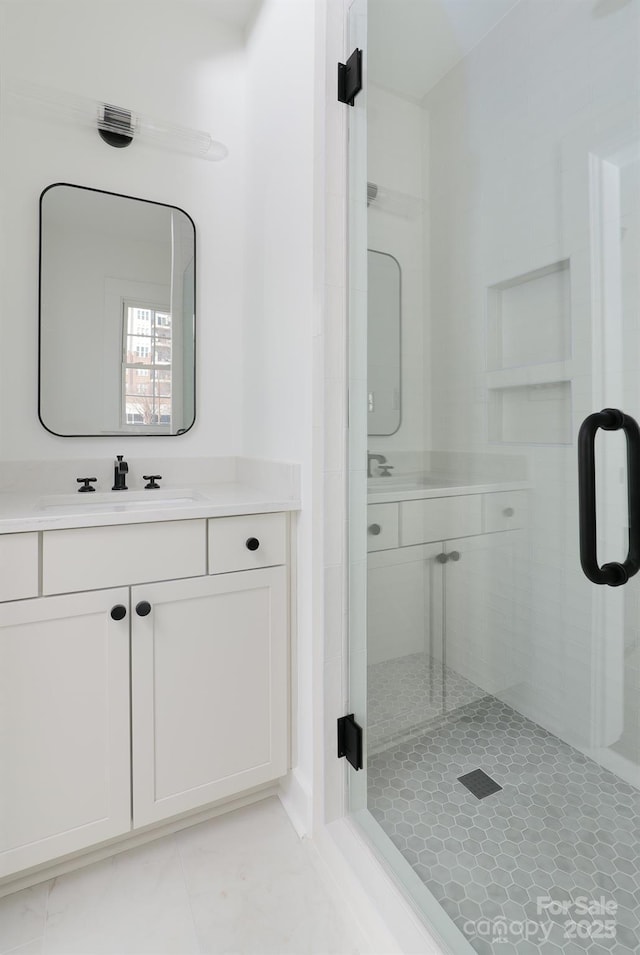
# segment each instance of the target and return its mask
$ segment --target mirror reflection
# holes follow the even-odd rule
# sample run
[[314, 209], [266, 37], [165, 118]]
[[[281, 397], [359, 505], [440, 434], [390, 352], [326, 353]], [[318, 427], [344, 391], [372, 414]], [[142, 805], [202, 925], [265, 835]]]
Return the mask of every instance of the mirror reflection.
[[40, 207], [40, 297], [39, 418], [46, 429], [61, 436], [136, 435], [174, 435], [186, 432], [195, 420], [195, 227], [189, 215], [175, 207], [68, 184], [54, 184], [42, 192]]
[[397, 260], [393, 255], [369, 249], [368, 254], [368, 430], [369, 436], [392, 435], [399, 429], [401, 420], [401, 270]]

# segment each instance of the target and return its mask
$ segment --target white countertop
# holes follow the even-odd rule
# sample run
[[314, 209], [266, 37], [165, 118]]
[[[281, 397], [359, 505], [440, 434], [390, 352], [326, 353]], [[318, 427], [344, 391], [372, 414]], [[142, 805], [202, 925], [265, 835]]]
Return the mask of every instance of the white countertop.
[[376, 479], [375, 486], [368, 485], [367, 504], [390, 503], [394, 502], [465, 495], [529, 489], [532, 485], [526, 481], [507, 481], [476, 483], [463, 480], [459, 481], [447, 480], [439, 483], [435, 480], [426, 485], [409, 487], [403, 485], [400, 477], [389, 478], [389, 489], [381, 485], [385, 478]]
[[154, 490], [133, 492], [128, 498], [128, 491], [118, 492], [52, 495], [14, 492], [0, 492], [0, 534], [82, 527], [191, 519], [300, 510], [300, 499], [277, 494], [236, 481], [224, 483], [173, 488], [164, 486], [154, 501]]

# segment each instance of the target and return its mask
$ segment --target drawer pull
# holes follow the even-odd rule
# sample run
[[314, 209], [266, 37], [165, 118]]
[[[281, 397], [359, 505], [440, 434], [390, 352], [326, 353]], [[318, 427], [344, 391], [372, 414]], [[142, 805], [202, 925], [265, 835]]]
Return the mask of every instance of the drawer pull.
[[246, 542], [246, 546], [248, 550], [253, 551], [259, 550], [260, 543], [258, 539], [254, 537], [250, 537]]
[[503, 515], [506, 517], [511, 517], [513, 516], [515, 512], [513, 507], [507, 507], [503, 509]]
[[454, 551], [450, 552], [448, 556], [450, 560], [456, 562], [460, 560], [461, 556], [460, 552], [454, 550]]
[[150, 614], [151, 610], [151, 604], [147, 601], [140, 601], [136, 606], [136, 611], [137, 615], [142, 617]]
[[127, 611], [125, 605], [119, 604], [113, 607], [110, 612], [111, 618], [115, 620], [122, 620], [126, 615]]
[[441, 564], [446, 564], [449, 558], [449, 556], [443, 552], [437, 555], [436, 556], [436, 561]]
[[374, 536], [378, 536], [381, 532], [381, 525], [376, 523], [372, 523], [368, 528], [369, 533]]

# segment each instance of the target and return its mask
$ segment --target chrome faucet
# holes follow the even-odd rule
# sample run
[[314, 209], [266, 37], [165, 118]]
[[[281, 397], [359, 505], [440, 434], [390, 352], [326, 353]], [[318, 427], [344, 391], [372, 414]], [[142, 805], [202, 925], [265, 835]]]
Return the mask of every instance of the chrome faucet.
[[112, 490], [116, 491], [127, 490], [126, 479], [126, 475], [128, 472], [128, 466], [127, 462], [123, 460], [123, 455], [117, 455], [114, 467], [114, 483]]
[[372, 469], [372, 462], [377, 461], [380, 466], [386, 465], [387, 461], [386, 457], [383, 454], [367, 453], [367, 474], [368, 478], [373, 478]]

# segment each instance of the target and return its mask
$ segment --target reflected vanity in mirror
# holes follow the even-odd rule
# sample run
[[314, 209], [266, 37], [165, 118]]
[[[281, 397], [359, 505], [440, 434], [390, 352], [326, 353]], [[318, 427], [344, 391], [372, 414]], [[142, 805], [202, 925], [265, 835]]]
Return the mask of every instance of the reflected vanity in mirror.
[[40, 421], [47, 430], [59, 436], [142, 435], [177, 435], [189, 430], [195, 419], [195, 228], [192, 219], [180, 208], [61, 182], [44, 189], [40, 199], [39, 406]]
[[368, 249], [368, 326], [367, 330], [368, 352], [368, 435], [392, 435], [399, 429], [401, 420], [401, 271], [399, 263], [392, 255]]

